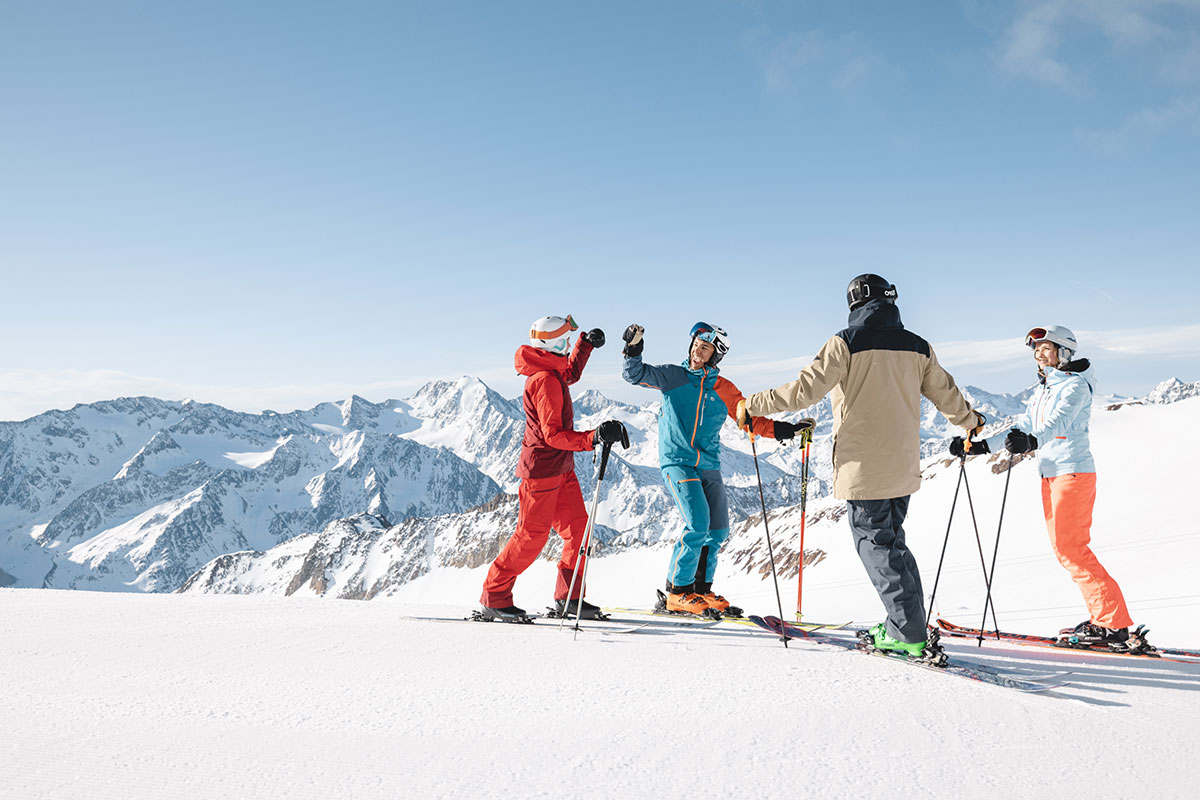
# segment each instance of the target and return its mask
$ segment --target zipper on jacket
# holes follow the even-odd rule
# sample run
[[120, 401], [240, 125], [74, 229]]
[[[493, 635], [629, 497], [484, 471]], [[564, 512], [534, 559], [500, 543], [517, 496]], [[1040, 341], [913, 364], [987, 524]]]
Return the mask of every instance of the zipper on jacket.
[[1035, 411], [1033, 418], [1035, 428], [1040, 428], [1045, 418], [1044, 414], [1050, 388], [1048, 385], [1044, 384], [1038, 397], [1035, 406]]
[[696, 466], [698, 467], [701, 455], [699, 448], [695, 446], [695, 438], [703, 413], [703, 403], [705, 395], [705, 385], [707, 374], [707, 368], [704, 367], [697, 407], [696, 418], [690, 444], [697, 452]]

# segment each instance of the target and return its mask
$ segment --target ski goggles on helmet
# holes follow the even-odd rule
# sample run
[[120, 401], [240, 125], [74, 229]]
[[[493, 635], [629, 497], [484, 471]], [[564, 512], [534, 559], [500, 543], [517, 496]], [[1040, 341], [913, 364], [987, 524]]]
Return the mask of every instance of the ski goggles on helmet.
[[561, 326], [553, 330], [545, 331], [540, 331], [535, 329], [530, 331], [530, 339], [552, 340], [578, 329], [578, 324], [574, 321], [572, 316], [569, 313]]
[[1031, 348], [1035, 348], [1037, 344], [1048, 340], [1047, 337], [1048, 332], [1046, 328], [1042, 327], [1034, 327], [1025, 335], [1025, 345]]
[[718, 357], [723, 357], [729, 350], [728, 334], [722, 329], [703, 322], [697, 322], [691, 330], [691, 336], [712, 344]]

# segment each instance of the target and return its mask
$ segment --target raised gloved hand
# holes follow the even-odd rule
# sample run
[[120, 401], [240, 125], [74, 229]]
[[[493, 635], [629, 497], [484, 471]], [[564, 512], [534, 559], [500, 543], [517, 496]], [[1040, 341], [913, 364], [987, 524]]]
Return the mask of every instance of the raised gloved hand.
[[619, 421], [615, 420], [606, 420], [596, 429], [594, 439], [596, 443], [609, 444], [619, 442], [628, 442], [627, 434], [623, 424]]
[[807, 437], [811, 440], [811, 435], [812, 431], [815, 426], [815, 421], [811, 418], [805, 418], [796, 423], [792, 423], [784, 421], [774, 421], [774, 437], [778, 440], [791, 440], [798, 434], [807, 433]]
[[600, 329], [596, 328], [581, 334], [581, 338], [585, 341], [589, 343], [592, 347], [597, 349], [603, 347], [606, 341], [604, 332]]
[[1038, 446], [1038, 442], [1035, 436], [1026, 433], [1015, 427], [1009, 433], [1005, 440], [1005, 446], [1008, 451], [1013, 454], [1021, 454], [1036, 450]]
[[961, 437], [957, 436], [952, 439], [949, 447], [949, 451], [952, 456], [961, 458], [965, 455], [974, 455], [990, 453], [990, 448], [985, 440], [971, 440], [968, 447], [968, 441]]
[[623, 354], [627, 356], [640, 356], [644, 345], [643, 341], [644, 329], [641, 325], [631, 324], [625, 330], [622, 337], [626, 344], [623, 350]]

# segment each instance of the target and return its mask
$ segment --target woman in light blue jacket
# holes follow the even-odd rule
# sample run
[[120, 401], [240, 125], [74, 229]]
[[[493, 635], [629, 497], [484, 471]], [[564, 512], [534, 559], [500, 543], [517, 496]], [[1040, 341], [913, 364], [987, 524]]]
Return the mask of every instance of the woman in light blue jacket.
[[1059, 645], [1088, 648], [1105, 645], [1117, 651], [1146, 647], [1140, 639], [1130, 637], [1128, 629], [1132, 621], [1118, 583], [1109, 575], [1089, 547], [1092, 513], [1096, 495], [1096, 473], [1089, 440], [1089, 422], [1096, 381], [1088, 359], [1073, 359], [1078, 344], [1072, 331], [1062, 326], [1033, 327], [1024, 341], [1034, 352], [1040, 385], [1012, 430], [973, 444], [971, 452], [998, 450], [1001, 444], [1011, 453], [1037, 452], [1046, 525], [1054, 553], [1079, 587], [1091, 616], [1086, 621], [1060, 632]]

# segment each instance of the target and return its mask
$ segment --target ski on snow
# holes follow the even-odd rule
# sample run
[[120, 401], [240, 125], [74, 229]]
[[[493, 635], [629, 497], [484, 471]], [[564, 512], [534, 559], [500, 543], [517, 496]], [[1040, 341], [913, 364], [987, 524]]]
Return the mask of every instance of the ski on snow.
[[[501, 625], [535, 626], [540, 629], [558, 628], [559, 619], [536, 613], [527, 614], [524, 619], [504, 620], [481, 619], [474, 616], [456, 617], [406, 616], [400, 618], [413, 621], [446, 623], [451, 622], [494, 622]], [[598, 633], [608, 633], [617, 634], [636, 633], [644, 629], [651, 623], [638, 621], [608, 620], [584, 620], [584, 624], [580, 625], [580, 630]], [[574, 630], [573, 617], [565, 627]], [[535, 624], [535, 620], [541, 620], [543, 624]]]
[[1009, 676], [979, 664], [957, 661], [938, 666], [909, 658], [903, 654], [868, 650], [860, 647], [858, 641], [800, 628], [772, 616], [764, 618], [752, 615], [749, 619], [760, 627], [778, 635], [797, 640], [808, 640], [816, 643], [833, 645], [845, 649], [946, 674], [1029, 693], [1043, 692], [1068, 685], [1064, 678], [1071, 673], [1056, 673], [1037, 680], [1028, 680]]
[[[1056, 650], [1149, 658], [1161, 658], [1165, 656], [1177, 656], [1186, 659], [1200, 659], [1200, 651], [1170, 648], [1155, 648], [1150, 652], [1142, 653], [1115, 651], [1105, 647], [1072, 647], [1056, 645], [1056, 637], [1005, 632], [985, 631], [975, 628], [957, 625], [938, 617], [937, 624], [943, 633], [951, 637], [995, 639], [1025, 645], [1052, 648]], [[1183, 661], [1183, 663], [1196, 663], [1193, 661]], [[1167, 658], [1166, 660], [1184, 660]]]
[[[605, 613], [630, 614], [649, 616], [678, 622], [684, 627], [711, 627], [721, 622], [725, 622], [750, 627], [757, 627], [750, 619], [745, 617], [722, 616], [718, 619], [708, 616], [690, 614], [683, 612], [672, 612], [656, 609], [646, 609], [619, 607], [603, 608]], [[790, 623], [806, 630], [840, 630], [853, 624], [849, 621], [838, 623], [819, 623], [807, 622]]]

